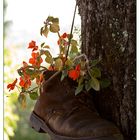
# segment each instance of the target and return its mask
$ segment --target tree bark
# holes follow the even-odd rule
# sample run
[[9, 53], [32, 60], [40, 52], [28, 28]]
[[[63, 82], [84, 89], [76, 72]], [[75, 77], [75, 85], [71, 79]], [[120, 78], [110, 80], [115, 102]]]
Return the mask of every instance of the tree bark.
[[110, 87], [106, 89], [102, 89], [99, 93], [93, 91], [93, 99], [96, 106], [98, 110], [103, 117], [112, 121], [119, 127], [123, 134], [126, 140], [136, 140], [136, 4], [135, 0], [77, 0], [80, 14], [81, 18], [81, 25], [82, 47], [81, 45], [82, 52], [86, 54], [90, 60], [97, 58], [102, 60], [100, 65], [103, 75], [103, 77], [107, 77], [111, 82]]

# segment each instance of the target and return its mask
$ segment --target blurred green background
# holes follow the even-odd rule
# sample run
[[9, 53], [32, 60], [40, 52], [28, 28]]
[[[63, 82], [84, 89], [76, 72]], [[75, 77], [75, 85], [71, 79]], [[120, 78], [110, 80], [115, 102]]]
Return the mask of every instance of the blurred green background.
[[[15, 56], [18, 56], [22, 49], [22, 44], [13, 45], [9, 46], [7, 44], [8, 34], [10, 34], [10, 32], [9, 32], [12, 25], [12, 21], [4, 20], [4, 140], [44, 140], [50, 140], [49, 136], [50, 135], [46, 134], [39, 133], [33, 130], [29, 125], [29, 118], [34, 106], [35, 102], [27, 98], [27, 105], [25, 109], [22, 109], [20, 105], [17, 100], [18, 96], [18, 91], [14, 90], [14, 92], [9, 92], [6, 87], [8, 83], [13, 82], [16, 76], [16, 70], [19, 65], [17, 65], [17, 57]], [[4, 3], [4, 14], [6, 14], [7, 4], [5, 0]]]
[[[13, 81], [14, 78], [15, 80], [16, 75], [15, 73], [18, 66], [19, 65], [16, 65], [15, 57], [21, 48], [18, 47], [20, 46], [11, 46], [11, 48], [4, 46], [4, 87], [4, 140], [26, 140], [24, 139], [31, 140], [50, 140], [49, 136], [46, 134], [38, 133], [32, 129], [29, 125], [29, 120], [30, 114], [33, 109], [35, 102], [36, 101], [29, 100], [27, 97], [27, 105], [25, 109], [22, 109], [20, 105], [17, 100], [18, 96], [18, 91], [10, 92], [10, 94], [6, 88], [8, 82], [9, 83]], [[9, 27], [8, 26], [8, 21], [7, 21], [3, 24], [5, 24], [5, 28], [11, 28]], [[6, 33], [5, 36], [4, 41], [6, 41]], [[12, 63], [15, 62], [14, 64]], [[12, 50], [13, 49], [15, 50]]]
[[16, 50], [12, 51], [12, 55], [11, 54], [8, 48], [5, 47], [4, 50], [4, 83], [5, 88], [4, 89], [4, 140], [26, 140], [24, 139], [31, 140], [50, 140], [49, 136], [46, 134], [39, 133], [33, 130], [29, 125], [29, 118], [34, 106], [35, 102], [35, 101], [32, 100], [27, 98], [27, 105], [25, 109], [22, 109], [20, 104], [18, 102], [18, 91], [10, 92], [10, 94], [6, 88], [8, 82], [9, 84], [12, 80], [13, 82], [13, 77], [15, 76], [15, 72], [17, 67], [16, 65], [12, 66], [12, 68], [10, 67], [12, 64], [14, 57], [11, 56], [14, 55], [16, 55], [16, 52], [18, 52], [18, 47], [15, 46], [11, 47], [15, 49]]

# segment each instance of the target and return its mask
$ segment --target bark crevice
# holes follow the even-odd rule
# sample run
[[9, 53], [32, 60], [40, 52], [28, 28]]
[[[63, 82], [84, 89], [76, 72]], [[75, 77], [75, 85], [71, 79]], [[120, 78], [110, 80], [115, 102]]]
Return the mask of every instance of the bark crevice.
[[136, 16], [135, 18], [136, 12], [136, 1], [132, 0], [97, 0], [81, 0], [78, 4], [80, 16], [81, 16], [81, 29], [82, 43], [81, 48], [82, 52], [86, 54], [89, 59], [93, 59], [98, 58], [102, 59], [101, 66], [100, 66], [104, 77], [107, 77], [111, 82], [111, 86], [108, 88], [100, 91], [100, 93], [95, 93], [93, 90], [94, 101], [101, 115], [106, 118], [114, 122], [120, 129], [124, 135], [126, 140], [136, 140], [136, 42]]

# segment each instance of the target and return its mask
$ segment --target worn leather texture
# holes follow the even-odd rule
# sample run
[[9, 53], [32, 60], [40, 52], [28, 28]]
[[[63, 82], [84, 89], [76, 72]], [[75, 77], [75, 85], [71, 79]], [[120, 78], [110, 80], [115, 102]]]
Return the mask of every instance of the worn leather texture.
[[76, 137], [88, 137], [92, 136], [99, 137], [115, 135], [120, 134], [120, 132], [118, 128], [112, 123], [100, 117], [93, 105], [90, 108], [88, 105], [81, 97], [85, 97], [86, 98], [88, 94], [86, 93], [81, 93], [80, 95], [76, 96], [75, 95], [75, 84], [71, 79], [67, 78], [65, 78], [62, 82], [60, 81], [61, 73], [54, 78], [48, 83], [46, 85], [46, 82], [49, 78], [54, 72], [50, 71], [46, 71], [44, 74], [44, 81], [40, 90], [40, 95], [38, 99], [34, 108], [34, 111], [50, 128], [52, 130], [57, 134], [65, 136]]

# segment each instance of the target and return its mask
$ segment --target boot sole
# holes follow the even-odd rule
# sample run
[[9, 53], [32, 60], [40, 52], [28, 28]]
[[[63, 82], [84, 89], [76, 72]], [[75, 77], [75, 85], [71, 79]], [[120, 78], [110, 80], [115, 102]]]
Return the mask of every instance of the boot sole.
[[123, 136], [120, 134], [116, 134], [112, 136], [102, 137], [97, 138], [93, 137], [70, 137], [59, 135], [52, 131], [42, 119], [33, 112], [32, 113], [30, 117], [30, 126], [35, 130], [38, 132], [43, 133], [48, 133], [50, 136], [52, 140], [123, 140]]

